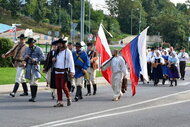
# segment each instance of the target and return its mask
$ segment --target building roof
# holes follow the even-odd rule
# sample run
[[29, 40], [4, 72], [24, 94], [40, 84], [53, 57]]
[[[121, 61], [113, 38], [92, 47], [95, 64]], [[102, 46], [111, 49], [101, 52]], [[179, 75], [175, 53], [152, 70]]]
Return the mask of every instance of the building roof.
[[0, 33], [2, 33], [11, 29], [12, 29], [12, 26], [11, 26], [4, 24], [0, 23]]

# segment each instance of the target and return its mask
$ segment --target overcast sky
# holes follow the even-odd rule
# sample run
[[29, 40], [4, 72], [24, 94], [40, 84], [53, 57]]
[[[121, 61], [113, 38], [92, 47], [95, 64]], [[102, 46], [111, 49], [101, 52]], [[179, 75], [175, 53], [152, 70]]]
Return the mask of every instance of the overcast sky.
[[[93, 4], [93, 8], [99, 10], [99, 9], [104, 10], [104, 13], [107, 13], [106, 5], [105, 0], [91, 0], [89, 1]], [[177, 3], [183, 3], [187, 0], [169, 0], [172, 2], [176, 4]]]

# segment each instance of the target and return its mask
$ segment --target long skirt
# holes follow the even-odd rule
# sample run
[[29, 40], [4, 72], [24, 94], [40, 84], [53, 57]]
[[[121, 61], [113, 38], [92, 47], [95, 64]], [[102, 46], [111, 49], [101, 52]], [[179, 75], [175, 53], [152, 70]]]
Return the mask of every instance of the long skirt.
[[163, 65], [162, 68], [163, 75], [168, 75], [168, 69], [167, 65]]
[[179, 74], [178, 69], [175, 65], [173, 65], [173, 63], [169, 69], [168, 74], [169, 78], [179, 78]]
[[153, 68], [153, 78], [156, 79], [163, 79], [163, 76], [162, 65], [158, 65], [157, 68]]

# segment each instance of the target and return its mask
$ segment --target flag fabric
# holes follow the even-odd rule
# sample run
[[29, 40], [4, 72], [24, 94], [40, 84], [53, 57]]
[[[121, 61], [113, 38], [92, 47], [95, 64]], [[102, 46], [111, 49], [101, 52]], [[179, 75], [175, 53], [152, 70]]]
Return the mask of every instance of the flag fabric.
[[[112, 57], [111, 53], [106, 37], [103, 29], [102, 24], [100, 24], [99, 31], [98, 30], [98, 35], [96, 37], [96, 44], [95, 42], [96, 49], [101, 55], [101, 59], [100, 61], [101, 65], [105, 63], [107, 61]], [[111, 67], [110, 67], [104, 71], [101, 70], [102, 74], [107, 81], [111, 84], [111, 76], [112, 74]]]
[[132, 95], [134, 96], [136, 93], [136, 87], [138, 84], [139, 79], [140, 75], [140, 72], [143, 75], [144, 79], [148, 81], [147, 67], [146, 54], [146, 45], [147, 31], [149, 27], [148, 27], [137, 36], [121, 50], [122, 54], [128, 65], [130, 69], [130, 79], [132, 83]]

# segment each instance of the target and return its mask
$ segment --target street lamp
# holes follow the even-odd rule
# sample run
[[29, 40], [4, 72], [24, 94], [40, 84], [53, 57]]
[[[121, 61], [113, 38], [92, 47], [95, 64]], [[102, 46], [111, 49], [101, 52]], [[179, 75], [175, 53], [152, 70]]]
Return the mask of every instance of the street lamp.
[[67, 3], [70, 5], [71, 9], [71, 24], [70, 22], [71, 26], [70, 33], [71, 41], [72, 43], [72, 23], [73, 25], [72, 21], [73, 9], [73, 7], [71, 3]]
[[12, 28], [14, 31], [14, 39], [15, 43], [17, 39], [16, 36], [16, 32], [17, 26], [21, 26], [21, 24], [12, 24]]
[[80, 26], [81, 30], [81, 33], [80, 42], [84, 41], [84, 18], [85, 8], [85, 4], [84, 0], [81, 0], [81, 28]]

